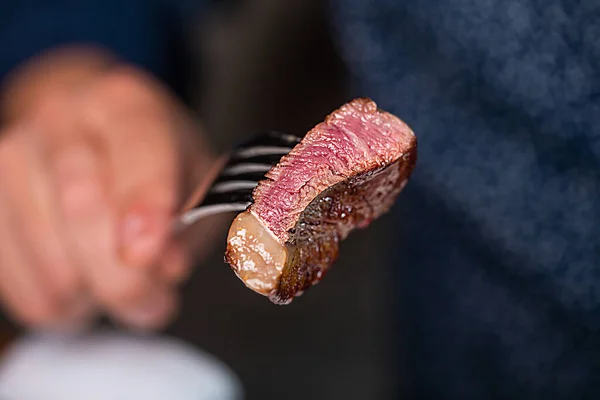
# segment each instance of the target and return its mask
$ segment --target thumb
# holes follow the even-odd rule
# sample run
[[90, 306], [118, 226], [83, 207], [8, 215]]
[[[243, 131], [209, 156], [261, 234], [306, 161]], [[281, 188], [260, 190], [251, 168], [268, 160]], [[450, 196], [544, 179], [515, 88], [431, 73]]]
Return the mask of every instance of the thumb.
[[206, 163], [212, 160], [210, 149], [196, 146], [200, 142], [194, 139], [196, 127], [179, 104], [153, 80], [127, 69], [123, 69], [107, 76], [93, 91], [87, 114], [93, 130], [102, 136], [107, 150], [112, 177], [111, 188], [117, 219], [117, 247], [122, 261], [127, 265], [148, 267], [154, 263], [170, 239], [172, 224], [176, 211], [189, 195], [190, 188], [206, 168]]
[[[123, 124], [123, 134], [115, 134], [114, 165], [114, 175], [116, 179], [115, 193], [118, 197], [120, 221], [118, 234], [122, 261], [129, 265], [148, 266], [156, 261], [159, 254], [172, 239], [174, 221], [180, 212], [203, 196], [217, 171], [220, 164], [193, 124], [186, 124], [185, 129], [179, 124], [174, 127], [165, 120], [158, 120], [145, 115], [130, 120]], [[196, 140], [185, 138], [196, 135]], [[182, 142], [189, 144], [182, 148]]]
[[171, 131], [159, 121], [154, 121], [150, 118], [132, 118], [121, 125], [113, 135], [115, 147], [111, 150], [115, 201], [117, 209], [117, 247], [125, 264], [140, 266], [150, 264], [164, 247], [170, 235], [171, 223], [178, 200], [178, 183], [179, 166], [176, 149], [171, 140], [175, 133]]
[[170, 234], [171, 221], [178, 201], [180, 166], [177, 132], [174, 127], [171, 109], [173, 105], [169, 98], [156, 91], [148, 81], [127, 70], [110, 74], [89, 91], [86, 97], [84, 119], [85, 129], [99, 139], [99, 144], [106, 155], [110, 179], [109, 183], [111, 199], [115, 214], [116, 246], [122, 262], [132, 266], [149, 266], [163, 249]]

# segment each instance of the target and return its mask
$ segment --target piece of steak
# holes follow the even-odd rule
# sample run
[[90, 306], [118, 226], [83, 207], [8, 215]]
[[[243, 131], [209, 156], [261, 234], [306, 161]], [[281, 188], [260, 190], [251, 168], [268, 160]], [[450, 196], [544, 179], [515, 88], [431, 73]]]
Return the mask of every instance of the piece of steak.
[[319, 282], [336, 259], [340, 243], [353, 229], [366, 227], [373, 220], [388, 211], [405, 185], [416, 163], [417, 147], [416, 137], [408, 126], [395, 116], [379, 109], [373, 101], [361, 98], [353, 100], [332, 113], [321, 123], [316, 126], [286, 155], [266, 175], [253, 192], [253, 202], [248, 209], [237, 216], [230, 227], [225, 258], [239, 278], [251, 289], [269, 298], [274, 303], [287, 304], [309, 287]]

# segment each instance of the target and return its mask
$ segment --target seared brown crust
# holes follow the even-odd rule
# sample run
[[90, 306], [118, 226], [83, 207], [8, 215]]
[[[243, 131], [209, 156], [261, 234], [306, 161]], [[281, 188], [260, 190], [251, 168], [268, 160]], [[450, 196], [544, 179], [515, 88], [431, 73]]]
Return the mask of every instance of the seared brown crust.
[[279, 304], [288, 304], [296, 296], [320, 281], [337, 258], [340, 243], [356, 227], [365, 227], [373, 220], [388, 212], [409, 178], [417, 161], [417, 143], [415, 138], [408, 153], [391, 165], [382, 169], [374, 169], [352, 177], [329, 188], [312, 201], [301, 215], [295, 227], [289, 231], [290, 238], [286, 243], [288, 255], [277, 292], [269, 297], [272, 302]]
[[376, 104], [368, 99], [356, 99], [335, 111], [308, 133], [306, 137], [268, 173], [253, 192], [254, 203], [236, 218], [230, 230], [225, 258], [235, 272], [249, 288], [266, 296], [275, 304], [287, 304], [304, 291], [320, 281], [337, 258], [340, 244], [353, 229], [365, 227], [390, 209], [412, 173], [417, 159], [417, 140], [409, 127], [395, 116], [377, 108]]
[[[308, 132], [304, 139], [287, 154], [281, 158], [280, 162], [266, 174], [266, 179], [260, 182], [252, 194], [256, 202], [249, 207], [284, 244], [288, 239], [288, 231], [295, 226], [301, 214], [306, 208], [322, 191], [361, 173], [388, 166], [410, 150], [414, 136], [410, 128], [396, 116], [378, 109], [376, 103], [367, 98], [358, 98], [344, 105], [327, 116], [324, 122], [318, 124]], [[321, 163], [312, 162], [316, 158], [323, 158]], [[278, 201], [281, 197], [285, 197], [285, 202]], [[273, 207], [274, 201], [279, 203], [277, 207]], [[288, 191], [281, 190], [284, 185]]]

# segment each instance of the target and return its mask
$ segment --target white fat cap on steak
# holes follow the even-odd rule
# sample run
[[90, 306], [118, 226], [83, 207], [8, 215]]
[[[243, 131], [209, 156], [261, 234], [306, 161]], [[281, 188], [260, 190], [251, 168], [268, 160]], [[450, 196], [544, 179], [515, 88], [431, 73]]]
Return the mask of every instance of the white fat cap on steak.
[[228, 248], [228, 257], [232, 263], [233, 270], [238, 276], [250, 289], [267, 296], [277, 289], [287, 258], [287, 252], [285, 246], [279, 242], [272, 232], [250, 211], [245, 211], [238, 215], [234, 220], [230, 228], [227, 240]]

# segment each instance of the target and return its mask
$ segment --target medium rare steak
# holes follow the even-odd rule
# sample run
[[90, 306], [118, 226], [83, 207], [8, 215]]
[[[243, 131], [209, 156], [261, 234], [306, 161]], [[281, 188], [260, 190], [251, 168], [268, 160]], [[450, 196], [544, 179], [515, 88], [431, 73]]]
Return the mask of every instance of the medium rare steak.
[[253, 203], [234, 220], [229, 231], [225, 258], [239, 278], [251, 289], [269, 298], [274, 303], [287, 304], [309, 287], [319, 282], [336, 259], [341, 241], [355, 228], [365, 228], [372, 221], [388, 211], [405, 185], [416, 163], [417, 141], [411, 129], [397, 117], [381, 110], [370, 99], [356, 99], [333, 112], [321, 123], [316, 126], [286, 155], [266, 175], [253, 192]]

